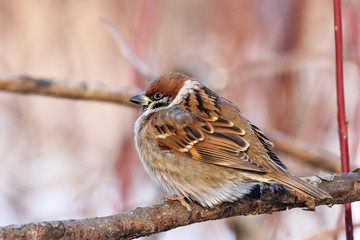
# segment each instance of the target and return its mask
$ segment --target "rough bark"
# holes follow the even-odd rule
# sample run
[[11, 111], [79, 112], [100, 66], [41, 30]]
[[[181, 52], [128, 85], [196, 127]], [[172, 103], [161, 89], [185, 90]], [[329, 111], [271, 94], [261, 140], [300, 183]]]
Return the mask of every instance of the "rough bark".
[[168, 201], [152, 206], [141, 208], [140, 207], [133, 210], [112, 216], [73, 220], [32, 223], [21, 225], [12, 225], [0, 228], [0, 239], [4, 239], [8, 240], [13, 239], [131, 239], [143, 236], [146, 236], [189, 224], [241, 215], [270, 214], [274, 212], [287, 210], [293, 208], [307, 208], [322, 205], [326, 205], [331, 206], [335, 204], [342, 204], [360, 200], [360, 173], [359, 170], [351, 173], [321, 176], [322, 177], [314, 176], [306, 179], [331, 194], [333, 198], [310, 203], [300, 196], [296, 196], [294, 192], [277, 185], [259, 184], [250, 195], [233, 203], [224, 203], [211, 209], [206, 209], [193, 202], [189, 203], [193, 211], [188, 212], [186, 208], [177, 201]]

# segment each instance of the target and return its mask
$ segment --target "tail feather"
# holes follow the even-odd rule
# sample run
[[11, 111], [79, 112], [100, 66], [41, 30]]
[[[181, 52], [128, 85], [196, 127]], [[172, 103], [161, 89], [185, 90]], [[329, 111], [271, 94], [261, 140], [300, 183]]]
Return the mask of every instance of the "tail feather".
[[293, 175], [289, 175], [283, 178], [281, 177], [275, 180], [282, 184], [288, 186], [313, 197], [313, 198], [321, 200], [322, 199], [328, 198], [332, 198], [330, 194], [323, 190], [311, 184], [310, 184], [303, 180]]

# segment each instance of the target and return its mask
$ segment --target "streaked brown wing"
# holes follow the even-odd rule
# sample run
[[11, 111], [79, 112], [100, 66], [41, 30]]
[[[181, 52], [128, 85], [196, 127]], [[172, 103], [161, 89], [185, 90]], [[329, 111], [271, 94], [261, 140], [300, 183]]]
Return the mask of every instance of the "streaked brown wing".
[[178, 107], [172, 107], [172, 108], [160, 111], [155, 114], [152, 123], [156, 130], [155, 136], [159, 146], [165, 151], [170, 151], [170, 152], [208, 163], [234, 168], [238, 169], [262, 172], [266, 172], [265, 168], [251, 160], [245, 152], [248, 148], [249, 144], [245, 139], [241, 137], [245, 134], [244, 130], [237, 127], [231, 122], [222, 118], [214, 117], [204, 119], [197, 115], [189, 112]]
[[278, 165], [285, 169], [287, 169], [286, 165], [283, 163], [281, 161], [278, 157], [276, 153], [271, 150], [273, 149], [270, 149], [274, 147], [274, 145], [264, 134], [258, 127], [248, 121], [254, 131], [254, 132], [260, 141], [264, 146], [267, 151], [268, 156]]

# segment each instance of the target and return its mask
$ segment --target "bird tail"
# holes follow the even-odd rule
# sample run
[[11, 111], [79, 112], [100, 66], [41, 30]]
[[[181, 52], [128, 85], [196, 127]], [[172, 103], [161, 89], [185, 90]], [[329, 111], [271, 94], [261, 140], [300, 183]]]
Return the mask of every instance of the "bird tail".
[[328, 198], [332, 198], [330, 194], [323, 190], [291, 174], [287, 175], [289, 176], [277, 178], [276, 177], [275, 181], [299, 191], [311, 196], [312, 197], [319, 200]]

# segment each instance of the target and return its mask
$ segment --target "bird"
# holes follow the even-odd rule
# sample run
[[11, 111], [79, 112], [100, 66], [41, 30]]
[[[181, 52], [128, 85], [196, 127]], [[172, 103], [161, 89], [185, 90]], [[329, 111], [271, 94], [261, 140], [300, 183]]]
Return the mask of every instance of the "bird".
[[259, 183], [282, 184], [312, 199], [321, 199], [332, 198], [327, 192], [297, 177], [288, 171], [286, 167], [272, 149], [274, 145], [264, 134], [261, 130], [249, 121], [235, 104], [217, 94], [200, 82], [183, 74], [170, 72], [163, 75], [154, 80], [144, 92], [131, 97], [129, 101], [142, 106], [142, 113], [135, 123], [135, 138], [136, 148], [144, 167], [151, 177], [166, 193], [171, 195], [189, 209], [186, 201], [194, 201], [205, 207], [211, 208], [225, 202], [233, 202], [249, 194], [252, 188]]

